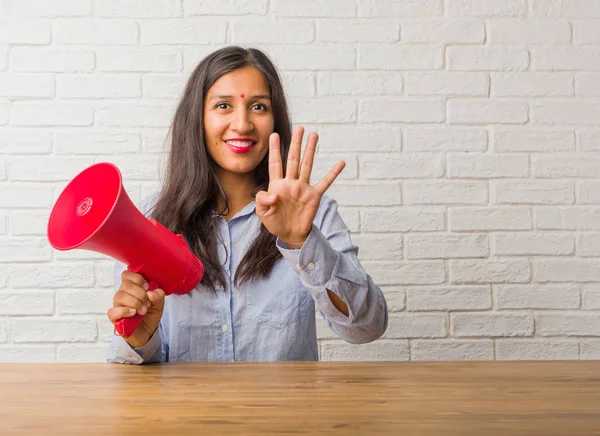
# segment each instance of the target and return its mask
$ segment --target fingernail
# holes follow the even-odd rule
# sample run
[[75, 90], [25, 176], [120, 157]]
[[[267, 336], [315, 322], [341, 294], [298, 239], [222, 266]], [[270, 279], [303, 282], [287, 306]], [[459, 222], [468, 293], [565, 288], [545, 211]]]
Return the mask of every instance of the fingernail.
[[148, 283], [144, 283], [143, 288], [143, 289], [147, 291], [149, 288], [149, 287]]
[[136, 311], [134, 308], [130, 308], [129, 311], [129, 313], [133, 315], [134, 313], [135, 315]]
[[151, 301], [149, 301], [146, 303], [146, 307], [149, 308], [150, 308], [151, 304], [152, 304]]
[[147, 311], [147, 307], [145, 305], [143, 306], [142, 307], [140, 311], [140, 312], [143, 316]]

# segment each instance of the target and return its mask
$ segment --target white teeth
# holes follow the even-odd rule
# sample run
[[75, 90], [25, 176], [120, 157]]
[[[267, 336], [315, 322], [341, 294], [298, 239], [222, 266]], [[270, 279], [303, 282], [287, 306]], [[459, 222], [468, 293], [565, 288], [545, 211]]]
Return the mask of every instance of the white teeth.
[[246, 148], [252, 146], [253, 142], [251, 141], [227, 141], [228, 144], [233, 146], [235, 147]]

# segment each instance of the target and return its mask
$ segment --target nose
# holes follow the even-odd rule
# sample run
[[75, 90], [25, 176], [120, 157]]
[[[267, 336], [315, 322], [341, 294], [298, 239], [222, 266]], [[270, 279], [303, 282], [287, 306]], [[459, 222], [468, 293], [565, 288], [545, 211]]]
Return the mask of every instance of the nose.
[[254, 127], [251, 121], [251, 113], [247, 108], [243, 107], [235, 111], [234, 112], [233, 119], [231, 125], [232, 129], [240, 133], [246, 133], [252, 131]]

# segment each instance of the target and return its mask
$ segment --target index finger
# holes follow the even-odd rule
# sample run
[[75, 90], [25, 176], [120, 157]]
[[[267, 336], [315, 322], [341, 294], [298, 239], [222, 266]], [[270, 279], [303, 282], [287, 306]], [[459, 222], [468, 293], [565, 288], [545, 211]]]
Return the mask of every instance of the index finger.
[[278, 133], [272, 133], [269, 138], [269, 156], [268, 161], [269, 175], [269, 179], [272, 180], [283, 179], [283, 173], [281, 157], [280, 146], [280, 139]]
[[121, 276], [121, 280], [123, 281], [127, 280], [132, 282], [142, 288], [146, 288], [148, 285], [147, 281], [144, 278], [141, 274], [133, 272], [129, 270], [126, 270], [122, 272]]

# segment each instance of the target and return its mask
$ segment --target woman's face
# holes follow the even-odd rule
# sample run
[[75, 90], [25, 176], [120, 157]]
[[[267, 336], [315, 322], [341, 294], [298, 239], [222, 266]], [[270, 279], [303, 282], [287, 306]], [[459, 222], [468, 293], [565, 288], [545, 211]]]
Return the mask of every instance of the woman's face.
[[246, 175], [252, 172], [264, 158], [268, 151], [270, 134], [274, 132], [274, 119], [272, 111], [271, 98], [268, 85], [261, 73], [252, 67], [246, 67], [221, 76], [207, 92], [204, 103], [204, 138], [210, 155], [218, 165], [218, 174], [221, 179], [239, 175]]

